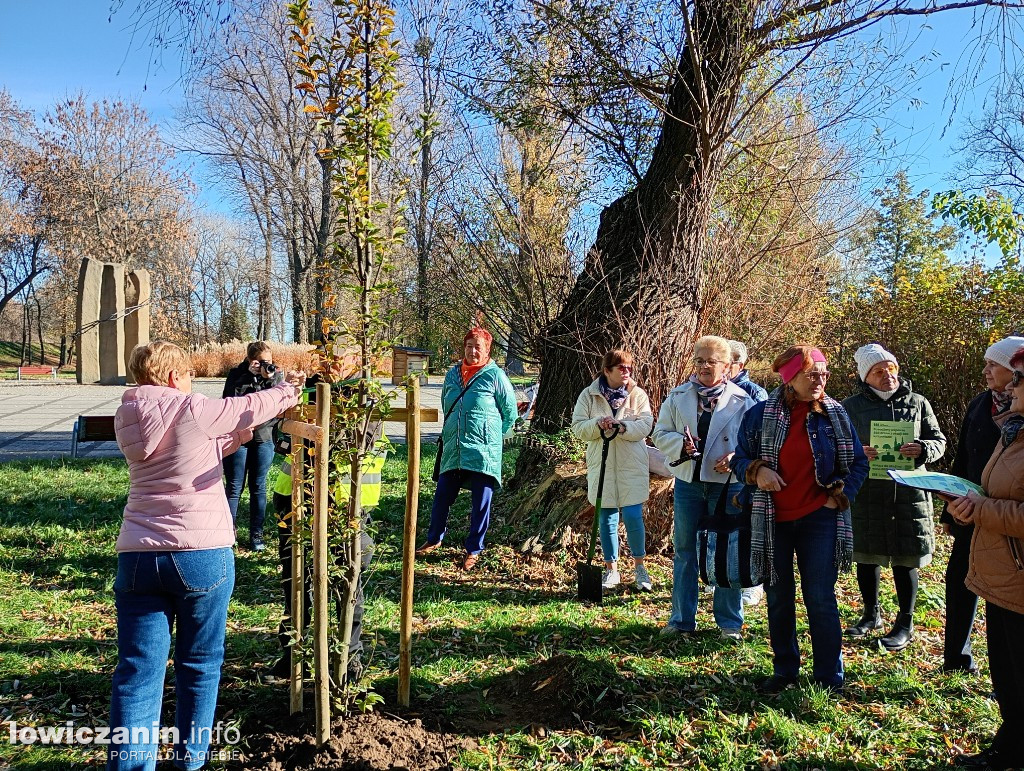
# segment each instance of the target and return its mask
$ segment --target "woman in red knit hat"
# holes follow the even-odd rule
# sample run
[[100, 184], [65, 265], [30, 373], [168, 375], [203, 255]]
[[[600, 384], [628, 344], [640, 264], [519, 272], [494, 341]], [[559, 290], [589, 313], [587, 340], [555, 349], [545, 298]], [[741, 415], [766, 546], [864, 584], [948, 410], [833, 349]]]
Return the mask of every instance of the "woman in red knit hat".
[[844, 679], [841, 645], [842, 638], [835, 587], [839, 571], [852, 567], [852, 530], [849, 506], [868, 474], [868, 462], [861, 443], [843, 406], [824, 392], [828, 377], [827, 360], [820, 350], [808, 345], [791, 346], [773, 362], [773, 370], [779, 374], [784, 384], [770, 393], [768, 400], [754, 405], [745, 415], [740, 428], [737, 451], [732, 460], [732, 468], [746, 484], [742, 494], [752, 504], [751, 537], [751, 570], [763, 576], [766, 588], [770, 638], [774, 656], [773, 675], [761, 686], [764, 693], [776, 693], [797, 682], [800, 664], [796, 625], [794, 558], [799, 569], [813, 648], [813, 679], [818, 685], [833, 691], [842, 691]]

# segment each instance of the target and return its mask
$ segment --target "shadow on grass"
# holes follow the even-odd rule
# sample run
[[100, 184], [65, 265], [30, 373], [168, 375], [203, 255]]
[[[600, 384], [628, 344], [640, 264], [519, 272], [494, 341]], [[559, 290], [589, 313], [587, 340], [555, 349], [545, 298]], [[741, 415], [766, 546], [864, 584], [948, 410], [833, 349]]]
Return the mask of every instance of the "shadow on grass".
[[67, 557], [53, 557], [23, 556], [14, 558], [10, 564], [12, 570], [24, 573], [33, 577], [29, 588], [39, 591], [80, 591], [85, 590], [113, 598], [112, 586], [117, 572], [117, 557], [113, 554], [90, 553], [83, 556]]

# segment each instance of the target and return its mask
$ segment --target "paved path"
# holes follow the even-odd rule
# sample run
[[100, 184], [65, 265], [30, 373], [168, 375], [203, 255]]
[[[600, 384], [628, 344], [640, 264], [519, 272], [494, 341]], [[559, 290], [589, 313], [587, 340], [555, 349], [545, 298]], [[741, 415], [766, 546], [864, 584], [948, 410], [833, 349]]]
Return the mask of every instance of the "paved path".
[[[0, 381], [0, 461], [48, 458], [70, 457], [72, 428], [78, 415], [112, 415], [121, 402], [121, 397], [126, 387]], [[93, 443], [80, 444], [79, 457], [115, 457], [121, 455], [115, 443]], [[217, 399], [222, 392], [223, 379], [197, 379], [193, 385], [194, 391]], [[421, 388], [421, 403], [424, 408], [439, 407], [441, 384], [439, 376], [437, 382]], [[384, 429], [390, 438], [404, 442], [404, 423], [386, 423]], [[435, 441], [440, 429], [440, 423], [423, 423], [422, 428], [424, 441]], [[404, 406], [404, 394], [396, 400], [394, 406]]]

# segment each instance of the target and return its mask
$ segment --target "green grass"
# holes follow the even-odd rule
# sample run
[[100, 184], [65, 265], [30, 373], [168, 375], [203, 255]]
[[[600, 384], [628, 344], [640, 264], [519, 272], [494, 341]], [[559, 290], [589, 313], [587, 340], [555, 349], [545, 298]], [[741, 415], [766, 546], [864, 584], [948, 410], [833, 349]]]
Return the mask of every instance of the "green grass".
[[[467, 577], [453, 566], [466, 524], [467, 501], [461, 499], [451, 518], [450, 549], [429, 556], [417, 569], [413, 681], [415, 710], [475, 738], [479, 747], [460, 756], [459, 767], [478, 769], [739, 768], [927, 769], [945, 765], [956, 750], [974, 751], [994, 730], [998, 716], [987, 679], [941, 674], [942, 582], [947, 543], [923, 574], [917, 639], [904, 653], [886, 654], [868, 644], [846, 643], [847, 693], [840, 701], [808, 685], [773, 697], [758, 697], [752, 683], [771, 671], [764, 604], [747, 612], [746, 642], [739, 646], [721, 641], [710, 631], [690, 641], [665, 642], [656, 635], [669, 613], [670, 562], [654, 559], [655, 593], [646, 596], [623, 590], [599, 609], [575, 602], [574, 561], [566, 556], [528, 561], [513, 551], [514, 536], [497, 515], [479, 571]], [[124, 462], [113, 459], [0, 464], [0, 485], [8, 502], [0, 511], [0, 716], [22, 724], [105, 723], [116, 650], [111, 586], [116, 566], [114, 546], [128, 485]], [[277, 659], [276, 625], [281, 615], [274, 543], [262, 554], [239, 551], [218, 717], [239, 722], [243, 736], [256, 730], [262, 715], [287, 699], [283, 687], [265, 684], [258, 675]], [[366, 628], [369, 681], [383, 694], [394, 694], [398, 652], [398, 593], [405, 467], [403, 447], [385, 468], [385, 495], [376, 514], [378, 548], [368, 581]], [[1, 725], [0, 756], [18, 768], [67, 769], [97, 764], [97, 753], [74, 748], [11, 747]], [[424, 447], [420, 533], [429, 514], [433, 445]], [[840, 590], [844, 622], [855, 619], [859, 610], [853, 576], [844, 576]], [[698, 627], [711, 630], [710, 594], [701, 595]], [[894, 616], [891, 576], [885, 573], [883, 591], [887, 618]], [[509, 696], [514, 681], [532, 684], [518, 699]], [[976, 649], [985, 662], [984, 634], [977, 632]], [[563, 675], [543, 684], [555, 662]], [[801, 632], [801, 647], [809, 654], [809, 638]]]

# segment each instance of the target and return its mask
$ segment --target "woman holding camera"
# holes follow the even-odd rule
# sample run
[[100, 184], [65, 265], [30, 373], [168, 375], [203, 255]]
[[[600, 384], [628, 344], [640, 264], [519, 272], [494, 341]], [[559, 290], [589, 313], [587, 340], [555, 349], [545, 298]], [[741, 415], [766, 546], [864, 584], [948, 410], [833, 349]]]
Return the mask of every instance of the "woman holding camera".
[[[263, 551], [265, 547], [263, 532], [267, 499], [266, 479], [273, 460], [273, 429], [275, 418], [254, 428], [252, 439], [223, 460], [226, 493], [233, 523], [237, 521], [237, 510], [246, 476], [248, 476], [249, 502], [249, 524], [251, 548], [255, 551]], [[246, 359], [228, 373], [222, 397], [226, 398], [244, 396], [267, 389], [280, 383], [283, 377], [273, 362], [272, 352], [267, 342], [258, 341], [248, 344]]]

